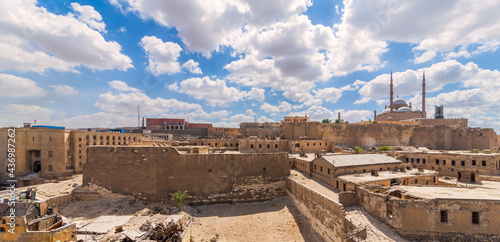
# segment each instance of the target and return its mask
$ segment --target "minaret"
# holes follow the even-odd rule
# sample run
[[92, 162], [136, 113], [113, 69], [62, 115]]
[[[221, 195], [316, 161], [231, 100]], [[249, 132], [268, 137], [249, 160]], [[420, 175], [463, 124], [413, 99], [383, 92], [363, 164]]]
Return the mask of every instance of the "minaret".
[[392, 72], [391, 70], [390, 85], [390, 110], [391, 114], [393, 111], [393, 81]]
[[422, 88], [422, 118], [426, 118], [425, 105], [425, 93], [426, 95], [425, 88], [426, 84], [425, 83], [425, 71], [423, 71], [423, 75]]

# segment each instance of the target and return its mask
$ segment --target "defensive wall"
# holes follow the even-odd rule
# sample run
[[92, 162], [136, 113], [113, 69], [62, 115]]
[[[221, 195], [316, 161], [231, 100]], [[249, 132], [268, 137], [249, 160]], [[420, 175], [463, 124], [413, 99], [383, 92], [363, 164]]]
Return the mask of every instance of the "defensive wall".
[[325, 241], [357, 241], [357, 238], [362, 238], [366, 236], [366, 228], [362, 228], [358, 227], [346, 219], [344, 208], [342, 204], [327, 197], [309, 188], [290, 178], [286, 178], [286, 182], [287, 194], [291, 199], [304, 217], [308, 220], [313, 230]]
[[267, 200], [285, 195], [285, 179], [289, 172], [288, 154], [284, 153], [254, 154], [180, 154], [174, 147], [154, 147], [150, 146], [134, 147], [124, 147], [112, 146], [104, 147], [92, 146], [87, 149], [87, 162], [84, 166], [83, 179], [84, 186], [94, 183], [115, 192], [134, 196], [139, 199], [161, 201], [169, 199], [169, 193], [180, 191], [187, 191], [191, 195], [186, 199], [190, 203], [242, 202]]
[[335, 123], [326, 124], [317, 122], [304, 122], [300, 123], [288, 123], [283, 125], [283, 139], [296, 140], [305, 138], [315, 140], [327, 140], [332, 141], [335, 145], [353, 147], [359, 146], [367, 148], [385, 146], [422, 146], [431, 149], [457, 150], [484, 149], [495, 150], [496, 140], [497, 136], [493, 129], [472, 128], [464, 129], [459, 129], [453, 126], [441, 125], [411, 125], [391, 123], [351, 124], [347, 124], [343, 123], [339, 124]]

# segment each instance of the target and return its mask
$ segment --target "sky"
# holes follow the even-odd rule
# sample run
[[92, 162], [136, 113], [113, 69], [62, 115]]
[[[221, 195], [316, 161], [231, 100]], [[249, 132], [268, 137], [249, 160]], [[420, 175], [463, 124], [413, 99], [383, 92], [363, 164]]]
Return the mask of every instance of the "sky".
[[71, 128], [138, 126], [138, 109], [142, 117], [184, 118], [190, 122], [212, 123], [217, 127], [238, 127], [241, 122], [279, 122], [285, 116], [309, 116], [313, 122], [328, 118], [334, 120], [341, 112], [341, 118], [352, 123], [373, 119], [373, 111], [381, 112], [389, 102], [389, 83], [391, 70], [394, 78], [394, 94], [412, 104], [414, 109], [422, 110], [421, 95], [422, 74], [425, 70], [427, 116], [432, 119], [435, 105], [443, 105], [445, 118], [468, 118], [470, 127], [493, 128], [500, 132], [500, 50], [500, 0], [423, 0], [419, 1], [389, 0], [370, 1], [336, 0], [116, 0], [94, 1], [46, 0], [10, 0], [0, 2], [0, 126], [21, 126], [25, 122]]

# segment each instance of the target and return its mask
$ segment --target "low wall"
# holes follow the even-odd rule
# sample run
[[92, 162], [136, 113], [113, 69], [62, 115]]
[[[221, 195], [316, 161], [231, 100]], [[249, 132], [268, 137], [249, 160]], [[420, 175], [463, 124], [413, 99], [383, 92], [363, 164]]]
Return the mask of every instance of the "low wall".
[[358, 228], [345, 218], [345, 211], [342, 204], [332, 200], [309, 188], [287, 177], [286, 182], [286, 186], [288, 195], [302, 214], [309, 222], [314, 231], [325, 241], [353, 241], [351, 233], [362, 234], [364, 233], [359, 233], [360, 229]]

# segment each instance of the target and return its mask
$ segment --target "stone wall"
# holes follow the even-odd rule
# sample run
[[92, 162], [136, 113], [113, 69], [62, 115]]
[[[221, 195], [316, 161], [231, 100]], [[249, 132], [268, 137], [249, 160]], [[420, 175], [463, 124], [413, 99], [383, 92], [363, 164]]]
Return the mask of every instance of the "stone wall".
[[495, 150], [496, 134], [492, 129], [482, 129], [480, 128], [460, 130], [454, 126], [438, 125], [408, 125], [393, 123], [349, 124], [336, 124], [338, 123], [325, 124], [317, 122], [309, 122], [307, 123], [292, 123], [284, 124], [283, 129], [283, 138], [290, 140], [297, 140], [304, 137], [315, 140], [328, 140], [333, 142], [336, 146], [353, 147], [360, 146], [364, 148], [387, 146], [423, 146], [432, 149], [463, 149], [467, 150], [472, 149], [488, 149]]
[[84, 186], [93, 183], [107, 188], [111, 191], [134, 196], [139, 199], [160, 201], [169, 199], [169, 193], [180, 191], [189, 191], [187, 202], [194, 203], [237, 202], [266, 200], [285, 195], [285, 177], [290, 173], [287, 153], [261, 154], [180, 154], [174, 147], [90, 147], [87, 154], [88, 160], [84, 167], [83, 180]]
[[287, 178], [286, 181], [286, 186], [288, 195], [302, 214], [310, 223], [313, 230], [325, 241], [351, 241], [351, 232], [357, 230], [358, 228], [345, 218], [345, 211], [343, 205], [330, 199], [311, 189], [291, 179]]

